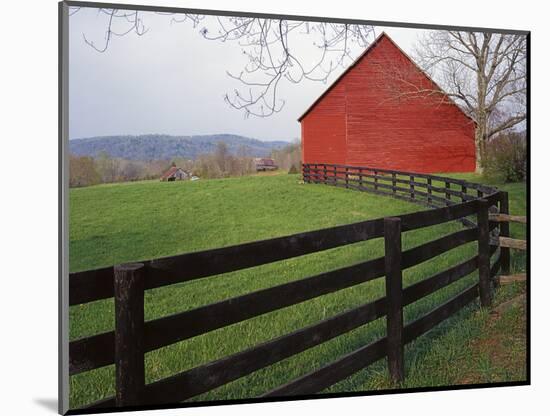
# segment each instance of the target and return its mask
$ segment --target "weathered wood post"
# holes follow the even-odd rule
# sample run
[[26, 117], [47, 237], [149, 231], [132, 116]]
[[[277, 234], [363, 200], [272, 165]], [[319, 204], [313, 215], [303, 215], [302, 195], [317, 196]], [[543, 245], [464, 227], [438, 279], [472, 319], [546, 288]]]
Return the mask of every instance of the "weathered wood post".
[[323, 164], [323, 172], [324, 180], [324, 184], [327, 184], [327, 168], [326, 164]]
[[361, 168], [359, 168], [359, 189], [362, 190], [363, 186], [363, 169]]
[[395, 382], [401, 382], [404, 378], [404, 355], [403, 332], [403, 302], [401, 257], [402, 253], [401, 240], [401, 220], [398, 218], [384, 218], [385, 260], [385, 269], [386, 295], [388, 308], [387, 313], [387, 337], [388, 367], [391, 379]]
[[463, 184], [461, 188], [462, 198], [462, 202], [466, 202], [467, 187], [464, 185]]
[[392, 190], [394, 194], [395, 194], [397, 190], [396, 189], [396, 173], [392, 173]]
[[345, 169], [345, 187], [348, 188], [349, 186], [349, 169], [347, 166]]
[[480, 302], [482, 307], [490, 307], [492, 302], [492, 297], [490, 279], [490, 258], [489, 235], [489, 205], [488, 201], [484, 199], [479, 199], [479, 208], [477, 217], [478, 229], [478, 249], [479, 271], [479, 280]]
[[415, 193], [414, 180], [414, 176], [412, 175], [410, 175], [410, 197], [411, 199], [415, 199]]
[[[502, 275], [510, 275], [510, 249], [506, 247], [500, 247], [500, 266]], [[508, 192], [501, 191], [500, 194], [500, 205], [499, 209], [500, 213], [509, 215], [509, 205]], [[510, 237], [510, 230], [508, 221], [500, 222], [500, 236], [505, 237]]]
[[431, 178], [427, 178], [427, 190], [428, 196], [427, 198], [428, 204], [431, 204], [432, 200], [431, 196], [432, 194], [432, 180]]
[[319, 178], [318, 165], [316, 164], [314, 164], [313, 172], [313, 182], [317, 184], [319, 182]]
[[139, 405], [145, 385], [144, 354], [144, 265], [140, 263], [133, 263], [114, 266], [115, 329], [115, 356], [116, 390], [116, 407]]
[[374, 190], [377, 190], [378, 188], [378, 172], [375, 170], [373, 171], [374, 175]]
[[[450, 193], [447, 192], [445, 193], [446, 205], [450, 205], [451, 201], [451, 197]], [[450, 189], [450, 182], [446, 181], [445, 182], [445, 187], [446, 189]]]

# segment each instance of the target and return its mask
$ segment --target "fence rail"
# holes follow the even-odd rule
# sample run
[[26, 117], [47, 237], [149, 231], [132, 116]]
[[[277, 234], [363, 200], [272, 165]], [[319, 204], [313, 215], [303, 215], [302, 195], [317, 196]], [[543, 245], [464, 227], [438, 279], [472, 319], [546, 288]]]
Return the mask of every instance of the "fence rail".
[[[308, 374], [266, 393], [261, 397], [273, 397], [318, 392], [349, 376], [375, 361], [387, 356], [390, 375], [397, 382], [404, 378], [404, 345], [428, 331], [479, 296], [484, 307], [491, 304], [491, 284], [500, 269], [509, 270], [508, 248], [491, 246], [489, 235], [500, 228], [500, 236], [508, 236], [505, 223], [489, 217], [489, 211], [507, 215], [507, 194], [486, 186], [451, 178], [415, 173], [339, 165], [304, 165], [304, 182], [330, 184], [398, 197], [434, 208], [390, 218], [383, 218], [228, 247], [70, 274], [70, 304], [75, 305], [111, 297], [115, 299], [115, 330], [72, 341], [69, 346], [69, 372], [73, 375], [112, 364], [116, 367], [116, 396], [87, 405], [87, 409], [175, 403], [183, 401], [228, 383], [386, 316], [387, 328], [386, 336]], [[385, 278], [387, 292], [384, 297], [240, 352], [149, 384], [145, 384], [144, 353], [267, 313], [380, 278]], [[385, 253], [382, 257], [239, 296], [146, 322], [143, 317], [144, 290], [248, 268], [331, 249], [376, 238], [384, 238]], [[474, 240], [478, 243], [478, 255], [407, 287], [402, 288], [402, 271]], [[476, 271], [480, 272], [478, 282], [441, 306], [407, 325], [403, 324], [403, 308]], [[403, 251], [401, 247], [402, 233], [455, 220], [463, 221], [467, 228]], [[491, 267], [491, 257], [497, 254]]]

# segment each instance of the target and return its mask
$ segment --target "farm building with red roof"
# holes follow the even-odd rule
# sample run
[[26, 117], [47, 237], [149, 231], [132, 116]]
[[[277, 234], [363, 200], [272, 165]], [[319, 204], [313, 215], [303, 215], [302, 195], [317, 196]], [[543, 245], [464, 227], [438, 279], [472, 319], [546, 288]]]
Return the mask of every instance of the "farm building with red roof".
[[469, 172], [475, 170], [475, 122], [423, 71], [383, 32], [362, 54], [301, 116], [302, 160], [305, 164], [317, 163], [351, 165], [428, 173], [439, 172]]
[[191, 175], [187, 172], [180, 168], [173, 165], [161, 176], [160, 180], [163, 181], [168, 181], [183, 180], [190, 179]]

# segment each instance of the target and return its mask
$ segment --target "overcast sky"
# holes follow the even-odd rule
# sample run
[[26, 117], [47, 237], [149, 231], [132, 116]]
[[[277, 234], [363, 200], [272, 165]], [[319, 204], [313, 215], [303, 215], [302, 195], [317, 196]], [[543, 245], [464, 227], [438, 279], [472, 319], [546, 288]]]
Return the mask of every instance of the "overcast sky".
[[[231, 108], [223, 99], [224, 94], [240, 87], [238, 82], [230, 79], [225, 72], [239, 73], [246, 61], [238, 44], [204, 39], [199, 31], [208, 21], [194, 29], [190, 23], [171, 23], [172, 17], [150, 13], [142, 13], [148, 32], [140, 37], [132, 33], [122, 37], [115, 37], [106, 52], [100, 54], [84, 42], [83, 34], [98, 45], [102, 43], [106, 26], [106, 16], [91, 8], [82, 10], [70, 17], [69, 86], [69, 134], [71, 139], [94, 136], [155, 133], [177, 135], [192, 135], [230, 133], [266, 140], [290, 140], [300, 137], [300, 126], [297, 119], [307, 108], [329, 85], [321, 82], [305, 81], [298, 84], [282, 84], [278, 95], [287, 103], [281, 112], [266, 118], [243, 118], [243, 113]], [[409, 53], [423, 30], [376, 27], [376, 35], [385, 30], [403, 50]], [[316, 51], [308, 41], [295, 46], [295, 54], [314, 62]], [[345, 68], [334, 72], [330, 80], [335, 79]]]

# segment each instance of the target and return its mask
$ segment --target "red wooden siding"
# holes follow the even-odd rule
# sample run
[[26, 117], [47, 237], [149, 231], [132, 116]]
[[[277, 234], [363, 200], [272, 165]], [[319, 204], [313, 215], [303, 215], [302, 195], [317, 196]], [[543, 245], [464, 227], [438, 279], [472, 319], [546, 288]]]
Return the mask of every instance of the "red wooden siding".
[[438, 88], [384, 33], [375, 43], [310, 109], [301, 119], [302, 131], [303, 163], [332, 163], [370, 166], [383, 168], [431, 173], [436, 172], [466, 172], [475, 170], [474, 122], [443, 94], [417, 93]]
[[[330, 156], [331, 163], [346, 164], [346, 93], [345, 85], [341, 85], [336, 85], [326, 97], [322, 101], [318, 103], [314, 112], [310, 113], [307, 123], [302, 123], [302, 137], [310, 137], [315, 139], [303, 141], [304, 156], [315, 162], [323, 162], [323, 158]], [[315, 138], [322, 138], [320, 141]]]

